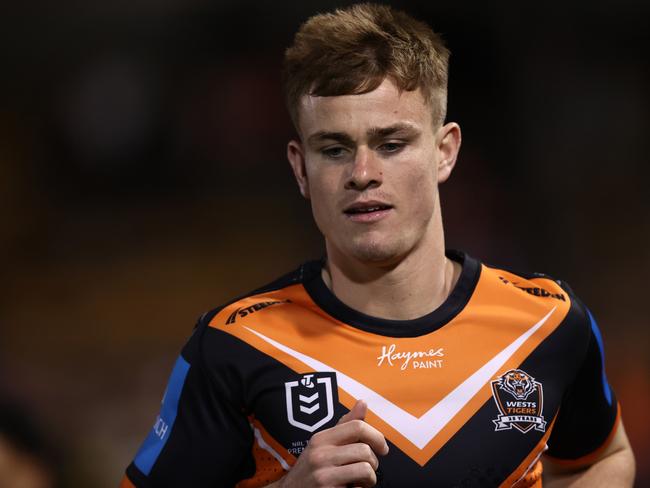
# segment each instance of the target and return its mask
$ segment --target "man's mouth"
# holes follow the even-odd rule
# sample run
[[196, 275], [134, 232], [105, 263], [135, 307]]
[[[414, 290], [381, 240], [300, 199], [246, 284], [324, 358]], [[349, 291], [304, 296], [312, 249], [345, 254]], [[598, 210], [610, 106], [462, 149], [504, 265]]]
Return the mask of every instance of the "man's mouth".
[[372, 222], [380, 219], [387, 215], [393, 207], [392, 205], [376, 201], [369, 201], [365, 202], [357, 202], [345, 208], [344, 213], [354, 221], [363, 222]]
[[376, 212], [390, 209], [393, 207], [387, 204], [381, 203], [369, 202], [367, 203], [356, 203], [346, 208], [343, 212], [349, 215], [362, 214]]

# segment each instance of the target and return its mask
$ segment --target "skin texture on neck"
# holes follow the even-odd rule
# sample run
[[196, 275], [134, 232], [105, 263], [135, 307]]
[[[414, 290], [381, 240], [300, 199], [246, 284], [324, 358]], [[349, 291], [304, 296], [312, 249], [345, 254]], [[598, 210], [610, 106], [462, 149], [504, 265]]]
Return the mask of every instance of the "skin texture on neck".
[[410, 320], [426, 315], [441, 305], [449, 295], [457, 282], [461, 272], [461, 265], [445, 257], [444, 238], [439, 202], [437, 203], [430, 229], [425, 238], [408, 254], [398, 261], [386, 263], [373, 263], [363, 262], [342, 253], [326, 240], [327, 261], [322, 273], [323, 280], [330, 290], [344, 303], [354, 309], [370, 316], [395, 320]]

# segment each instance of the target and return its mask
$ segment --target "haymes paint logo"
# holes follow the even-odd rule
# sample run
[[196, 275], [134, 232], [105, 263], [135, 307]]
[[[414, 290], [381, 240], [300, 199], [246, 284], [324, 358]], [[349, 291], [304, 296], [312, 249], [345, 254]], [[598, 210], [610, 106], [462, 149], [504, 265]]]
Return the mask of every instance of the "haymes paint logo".
[[389, 346], [382, 346], [381, 354], [377, 358], [378, 362], [376, 366], [381, 367], [384, 363], [392, 367], [396, 363], [400, 365], [400, 370], [406, 370], [410, 365], [412, 369], [426, 369], [439, 368], [443, 366], [444, 348], [431, 348], [427, 350], [419, 351], [398, 351], [395, 343]]

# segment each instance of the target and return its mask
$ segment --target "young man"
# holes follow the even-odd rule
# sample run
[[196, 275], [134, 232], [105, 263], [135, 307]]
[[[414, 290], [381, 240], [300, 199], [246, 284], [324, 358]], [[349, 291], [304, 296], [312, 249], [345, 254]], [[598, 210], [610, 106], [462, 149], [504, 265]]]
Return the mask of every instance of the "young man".
[[300, 139], [288, 143], [288, 157], [302, 195], [311, 202], [314, 218], [325, 239], [326, 260], [306, 264], [276, 282], [203, 316], [175, 365], [157, 422], [127, 471], [123, 486], [362, 487], [540, 486], [544, 462], [544, 486], [632, 486], [635, 465], [620, 418], [618, 404], [604, 376], [602, 345], [594, 318], [567, 286], [540, 274], [522, 275], [484, 265], [464, 254], [445, 250], [438, 187], [452, 172], [462, 139], [458, 124], [445, 122], [448, 51], [428, 26], [386, 6], [364, 4], [313, 17], [302, 26], [286, 56], [286, 86], [288, 106]]

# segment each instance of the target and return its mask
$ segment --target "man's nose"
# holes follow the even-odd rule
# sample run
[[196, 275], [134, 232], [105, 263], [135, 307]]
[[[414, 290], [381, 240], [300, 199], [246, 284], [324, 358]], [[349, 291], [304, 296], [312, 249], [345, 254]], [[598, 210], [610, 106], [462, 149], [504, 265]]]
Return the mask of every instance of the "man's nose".
[[382, 162], [372, 150], [367, 147], [363, 146], [357, 149], [354, 160], [350, 167], [350, 171], [345, 184], [345, 189], [363, 190], [373, 187], [377, 187], [381, 185], [383, 181], [383, 173]]

